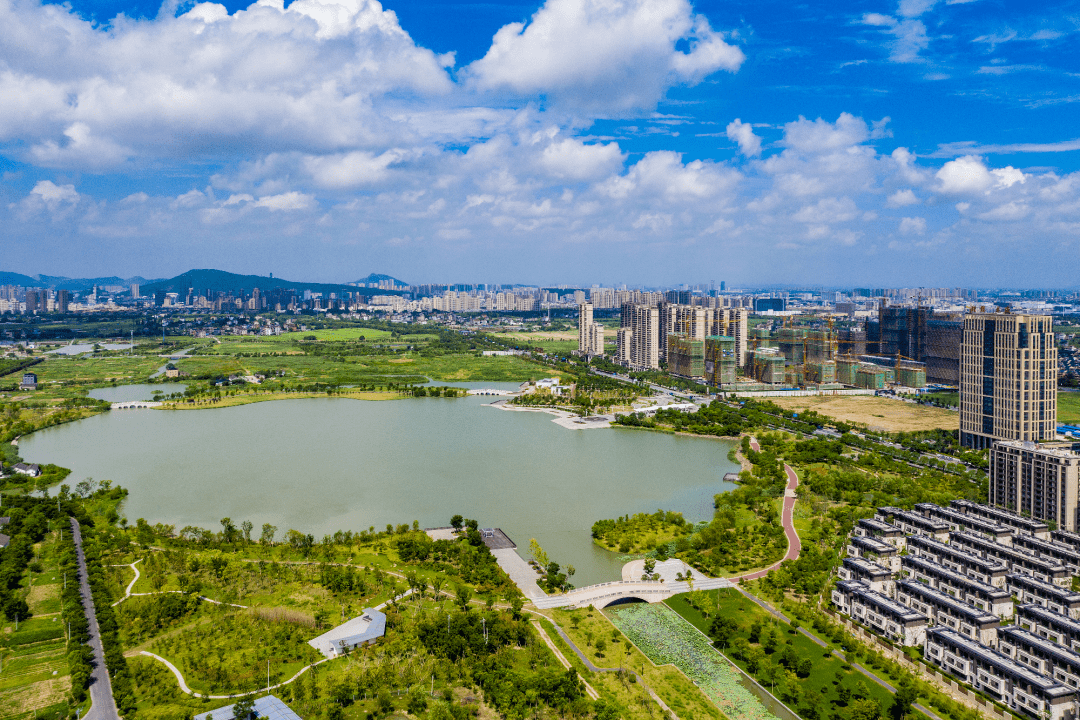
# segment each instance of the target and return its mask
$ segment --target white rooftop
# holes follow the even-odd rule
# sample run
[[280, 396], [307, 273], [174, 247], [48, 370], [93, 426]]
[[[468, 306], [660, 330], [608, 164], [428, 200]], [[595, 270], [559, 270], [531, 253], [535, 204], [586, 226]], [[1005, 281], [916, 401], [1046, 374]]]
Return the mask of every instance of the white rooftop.
[[[258, 718], [265, 718], [269, 720], [303, 720], [299, 716], [274, 695], [261, 697], [256, 699], [254, 705], [254, 716]], [[212, 711], [194, 716], [194, 720], [230, 720], [234, 717], [232, 704]]]
[[340, 654], [343, 644], [350, 649], [359, 644], [373, 641], [385, 634], [386, 618], [385, 614], [375, 608], [365, 608], [363, 615], [352, 619], [332, 629], [310, 641], [309, 644], [329, 659]]

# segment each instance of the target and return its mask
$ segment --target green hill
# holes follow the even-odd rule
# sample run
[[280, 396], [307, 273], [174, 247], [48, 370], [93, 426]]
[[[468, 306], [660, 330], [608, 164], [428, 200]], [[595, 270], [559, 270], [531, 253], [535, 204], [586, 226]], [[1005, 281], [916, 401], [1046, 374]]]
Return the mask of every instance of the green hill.
[[[305, 290], [326, 294], [331, 293], [364, 292], [365, 289], [345, 284], [334, 284], [291, 281], [280, 278], [252, 275], [242, 275], [214, 269], [198, 269], [189, 271], [173, 278], [154, 282], [143, 286], [140, 291], [147, 296], [159, 291], [186, 294], [190, 288], [199, 293], [208, 290], [215, 292], [240, 292], [249, 293], [257, 287], [262, 293], [274, 289], [291, 289], [301, 293]], [[383, 291], [379, 293], [396, 294], [396, 291]]]

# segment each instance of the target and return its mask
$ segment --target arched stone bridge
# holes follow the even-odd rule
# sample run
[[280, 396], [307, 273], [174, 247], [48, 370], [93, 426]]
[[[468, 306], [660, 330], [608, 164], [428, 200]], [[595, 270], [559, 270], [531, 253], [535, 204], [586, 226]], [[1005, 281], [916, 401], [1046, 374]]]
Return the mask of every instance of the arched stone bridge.
[[[691, 591], [690, 583], [680, 581], [670, 582], [631, 580], [622, 580], [579, 588], [565, 594], [532, 599], [533, 604], [539, 609], [548, 609], [560, 607], [586, 607], [591, 605], [597, 608], [602, 608], [619, 601], [635, 600], [651, 603], [660, 602], [677, 594]], [[693, 589], [708, 590], [733, 587], [732, 583], [724, 578], [703, 579], [693, 581]]]

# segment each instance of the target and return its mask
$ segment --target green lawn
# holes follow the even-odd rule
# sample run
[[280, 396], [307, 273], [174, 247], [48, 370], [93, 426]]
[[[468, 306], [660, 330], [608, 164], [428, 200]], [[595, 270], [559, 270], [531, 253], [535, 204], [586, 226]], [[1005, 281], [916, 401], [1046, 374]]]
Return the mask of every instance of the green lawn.
[[1058, 422], [1062, 424], [1076, 425], [1080, 425], [1080, 392], [1058, 392]]
[[[27, 571], [17, 592], [25, 595], [34, 617], [19, 621], [17, 631], [14, 622], [0, 621], [0, 656], [4, 673], [0, 674], [0, 718], [49, 717], [69, 709], [65, 699], [70, 691], [70, 682], [64, 624], [58, 615], [60, 603], [58, 590], [63, 581], [57, 570], [56, 548], [57, 534], [50, 534], [38, 547], [36, 558], [41, 564], [40, 572]], [[33, 578], [32, 589], [29, 581], [31, 574]]]
[[312, 336], [321, 341], [347, 341], [363, 339], [368, 341], [389, 339], [392, 335], [391, 331], [369, 328], [339, 328], [337, 329], [327, 329], [291, 332], [282, 334], [276, 337], [282, 340], [291, 341], [302, 341]]
[[[886, 710], [892, 705], [892, 695], [884, 689], [786, 623], [778, 621], [734, 588], [714, 591], [695, 592], [693, 605], [689, 593], [676, 596], [665, 602], [673, 609], [703, 632], [708, 633], [712, 617], [717, 615], [734, 619], [738, 628], [724, 650], [727, 656], [804, 717], [809, 717], [813, 712], [806, 712], [813, 703], [818, 709], [833, 708], [842, 716], [857, 702], [856, 697], [862, 695], [878, 702]], [[788, 651], [790, 647], [798, 661], [810, 660], [810, 673], [793, 680], [791, 671], [783, 671], [779, 661]], [[735, 649], [740, 640], [748, 642], [750, 662]], [[762, 628], [755, 643], [749, 643], [752, 628], [757, 623]], [[840, 698], [848, 694], [847, 703]], [[914, 713], [915, 717], [924, 718], [920, 713]], [[766, 639], [770, 634], [774, 641]]]

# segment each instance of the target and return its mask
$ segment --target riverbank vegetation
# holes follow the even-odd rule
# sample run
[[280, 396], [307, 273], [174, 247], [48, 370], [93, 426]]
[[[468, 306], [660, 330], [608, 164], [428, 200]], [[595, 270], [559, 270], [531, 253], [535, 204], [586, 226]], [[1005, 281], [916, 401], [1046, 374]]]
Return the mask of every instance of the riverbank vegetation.
[[[342, 531], [318, 540], [307, 533], [223, 518], [219, 529], [152, 525], [141, 519], [129, 525], [122, 517], [101, 530], [102, 565], [109, 602], [115, 602], [117, 634], [130, 656], [126, 663], [138, 717], [178, 719], [213, 706], [179, 691], [174, 677], [158, 660], [138, 653], [144, 650], [174, 663], [195, 692], [218, 694], [254, 692], [269, 684], [287, 683], [273, 691], [306, 718], [382, 718], [405, 712], [419, 718], [571, 716], [585, 718], [645, 717], [649, 713], [628, 710], [620, 693], [603, 692], [598, 703], [588, 697], [575, 669], [568, 673], [522, 610], [524, 601], [483, 541], [477, 521], [455, 516], [450, 524], [459, 529], [449, 538], [434, 539], [413, 524], [388, 525], [385, 530]], [[306, 641], [376, 604], [384, 606], [388, 632], [373, 646], [356, 649], [345, 658], [326, 662]]]
[[610, 520], [599, 520], [592, 525], [592, 536], [595, 542], [606, 549], [619, 552], [623, 554], [648, 552], [660, 545], [665, 546], [691, 533], [694, 525], [685, 520], [681, 513], [658, 510], [653, 514], [637, 513], [632, 516], [627, 515]]
[[[665, 716], [649, 693], [650, 689], [680, 718], [712, 718], [721, 720], [725, 717], [713, 701], [678, 668], [670, 664], [655, 662], [612, 621], [614, 609], [599, 610], [586, 608], [573, 610], [559, 609], [548, 613], [593, 665], [607, 671], [590, 674], [570, 648], [545, 621], [541, 621], [555, 640], [557, 647], [604, 697], [611, 697], [625, 713], [616, 717], [640, 720]], [[745, 720], [737, 716], [730, 716], [729, 720]]]
[[547, 407], [564, 409], [581, 415], [606, 414], [618, 410], [628, 410], [641, 394], [641, 388], [633, 384], [589, 373], [583, 373], [563, 382], [559, 391], [544, 387], [536, 387], [511, 399], [510, 404], [523, 407]]

